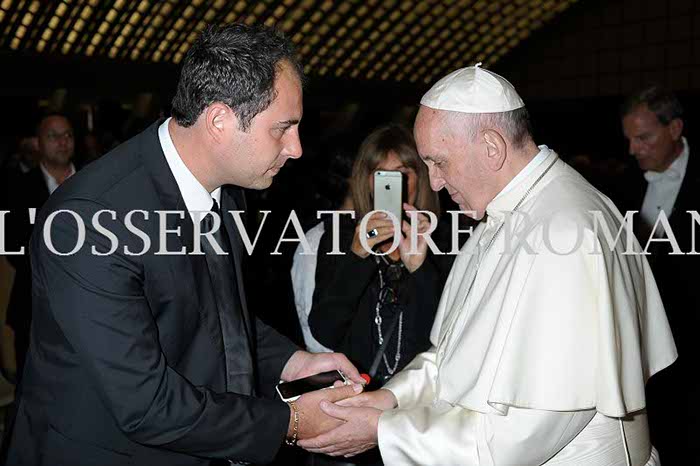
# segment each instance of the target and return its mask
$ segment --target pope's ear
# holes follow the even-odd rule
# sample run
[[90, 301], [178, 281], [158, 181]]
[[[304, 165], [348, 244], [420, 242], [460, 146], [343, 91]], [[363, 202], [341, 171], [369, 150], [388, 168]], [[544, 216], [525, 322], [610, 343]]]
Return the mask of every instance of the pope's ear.
[[487, 165], [491, 170], [496, 171], [500, 170], [505, 162], [507, 153], [507, 145], [505, 140], [497, 131], [489, 129], [483, 132], [483, 136], [486, 147], [487, 159]]

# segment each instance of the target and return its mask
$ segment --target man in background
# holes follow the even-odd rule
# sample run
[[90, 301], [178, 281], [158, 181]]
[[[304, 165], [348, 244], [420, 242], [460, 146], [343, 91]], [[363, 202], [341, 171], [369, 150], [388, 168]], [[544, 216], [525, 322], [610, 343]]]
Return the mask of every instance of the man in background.
[[[700, 390], [695, 373], [698, 362], [697, 332], [700, 310], [700, 297], [697, 291], [697, 275], [700, 265], [697, 257], [685, 254], [698, 249], [699, 242], [693, 236], [693, 220], [688, 211], [700, 211], [700, 165], [694, 160], [689, 142], [684, 135], [685, 125], [681, 103], [673, 93], [658, 86], [652, 86], [630, 96], [622, 106], [622, 125], [625, 137], [629, 142], [629, 152], [636, 160], [644, 175], [636, 189], [629, 189], [629, 199], [622, 209], [640, 211], [635, 216], [635, 232], [641, 244], [649, 253], [649, 261], [658, 285], [678, 350], [679, 356], [676, 364], [651, 381], [648, 388], [650, 427], [653, 440], [658, 447], [663, 460], [672, 464], [681, 464], [683, 459], [697, 456], [697, 437], [700, 432], [699, 417], [694, 410], [677, 410], [678, 403], [691, 407]], [[665, 215], [671, 230], [667, 232], [662, 223], [656, 224], [660, 215]], [[676, 254], [672, 238], [683, 254]]]
[[24, 254], [6, 256], [15, 270], [15, 278], [8, 305], [7, 324], [14, 330], [17, 379], [21, 378], [29, 343], [30, 326], [32, 315], [31, 286], [31, 274], [28, 245], [33, 228], [33, 222], [30, 218], [29, 209], [39, 210], [54, 191], [67, 179], [75, 173], [73, 161], [75, 145], [72, 124], [64, 115], [54, 113], [43, 117], [38, 124], [36, 137], [39, 157], [39, 164], [26, 173], [9, 179], [5, 189], [7, 208], [10, 212], [6, 217], [6, 251], [17, 251], [24, 247]]
[[39, 157], [38, 140], [34, 132], [32, 135], [23, 137], [18, 142], [16, 152], [8, 157], [3, 163], [2, 167], [3, 175], [25, 174], [37, 165]]

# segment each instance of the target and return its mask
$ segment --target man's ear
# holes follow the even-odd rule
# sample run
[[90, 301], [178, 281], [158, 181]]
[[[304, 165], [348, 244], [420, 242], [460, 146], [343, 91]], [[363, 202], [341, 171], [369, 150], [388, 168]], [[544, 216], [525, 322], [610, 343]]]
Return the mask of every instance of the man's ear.
[[682, 133], [684, 125], [683, 120], [679, 118], [674, 118], [669, 124], [669, 129], [673, 140], [675, 141], [680, 140]]
[[234, 112], [227, 105], [217, 102], [208, 106], [205, 110], [204, 114], [207, 133], [215, 140], [218, 142], [222, 139], [226, 130], [230, 127], [237, 127], [238, 120]]
[[483, 137], [486, 145], [487, 155], [486, 164], [492, 171], [496, 171], [500, 170], [505, 162], [507, 154], [507, 145], [503, 137], [495, 130], [488, 129], [483, 132]]

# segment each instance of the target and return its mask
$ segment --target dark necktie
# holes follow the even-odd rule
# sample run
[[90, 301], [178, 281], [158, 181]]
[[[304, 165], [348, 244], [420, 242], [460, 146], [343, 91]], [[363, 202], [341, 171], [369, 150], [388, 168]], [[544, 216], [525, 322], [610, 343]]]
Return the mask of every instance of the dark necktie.
[[[227, 391], [248, 395], [253, 395], [253, 376], [252, 357], [248, 342], [242, 311], [234, 263], [231, 253], [231, 247], [218, 204], [214, 198], [211, 211], [217, 214], [221, 220], [218, 230], [213, 233], [213, 237], [226, 254], [218, 254], [207, 239], [202, 236], [201, 241], [202, 249], [205, 255], [211, 281], [216, 299], [225, 355], [227, 375]], [[208, 214], [202, 220], [201, 231], [205, 233], [213, 230], [213, 216]]]

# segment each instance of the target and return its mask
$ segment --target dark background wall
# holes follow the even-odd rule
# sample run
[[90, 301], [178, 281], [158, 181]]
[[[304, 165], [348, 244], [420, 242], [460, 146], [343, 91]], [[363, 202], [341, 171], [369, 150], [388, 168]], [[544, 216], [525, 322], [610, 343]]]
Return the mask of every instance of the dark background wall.
[[[617, 112], [623, 96], [653, 82], [668, 86], [678, 92], [687, 110], [687, 134], [694, 132], [695, 110], [700, 99], [700, 2], [692, 0], [581, 0], [506, 55], [492, 68], [510, 80], [524, 97], [532, 113], [539, 142], [546, 143], [566, 155], [591, 154], [595, 157], [622, 157], [626, 149], [621, 135]], [[0, 112], [0, 154], [9, 151], [18, 136], [31, 130], [32, 124], [56, 88], [67, 88], [67, 99], [80, 127], [86, 124], [86, 104], [98, 112], [95, 116], [98, 123], [128, 118], [130, 104], [139, 92], [154, 93], [156, 105], [166, 111], [177, 79], [177, 66], [161, 64], [139, 64], [115, 61], [89, 61], [65, 58], [12, 55], [0, 53], [0, 100], [5, 111]], [[428, 85], [397, 85], [384, 82], [323, 79], [311, 76], [305, 94], [305, 120], [301, 127], [310, 158], [315, 156], [314, 148], [342, 133], [363, 135], [373, 127], [390, 119], [410, 123], [419, 99]]]
[[657, 82], [681, 91], [700, 91], [700, 2], [692, 0], [589, 0], [580, 2], [562, 15], [558, 20], [526, 41], [498, 64], [498, 69], [507, 74], [525, 96], [531, 99], [585, 98], [599, 96], [615, 96], [632, 92], [649, 82]]
[[693, 134], [698, 117], [696, 109], [700, 103], [700, 2], [690, 0], [583, 0], [560, 16], [554, 23], [535, 34], [503, 59], [495, 68], [515, 85], [526, 101], [533, 115], [538, 138], [566, 155], [591, 154], [597, 157], [625, 157], [626, 145], [622, 135], [617, 111], [625, 96], [653, 83], [664, 85], [678, 92], [686, 111], [686, 134]]

